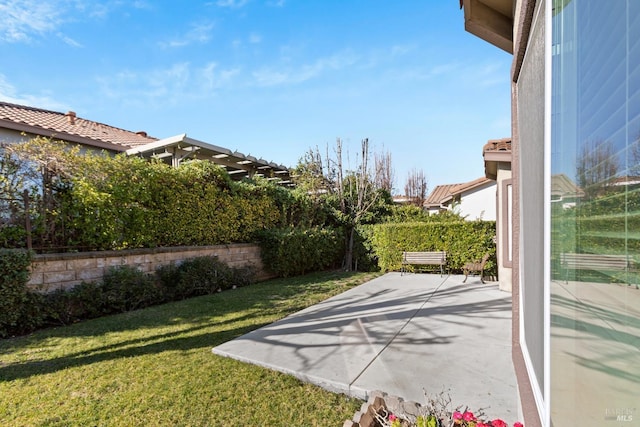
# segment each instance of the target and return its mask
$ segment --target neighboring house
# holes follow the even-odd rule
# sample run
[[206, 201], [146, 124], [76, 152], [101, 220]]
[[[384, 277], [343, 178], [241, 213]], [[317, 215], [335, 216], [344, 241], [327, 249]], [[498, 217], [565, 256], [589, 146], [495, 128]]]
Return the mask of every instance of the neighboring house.
[[457, 212], [463, 217], [468, 220], [496, 220], [496, 183], [484, 177], [466, 183], [442, 185], [436, 186], [426, 200], [424, 204], [425, 209], [431, 214], [448, 210]]
[[504, 291], [512, 292], [512, 250], [513, 242], [512, 238], [513, 222], [512, 214], [513, 198], [513, 191], [511, 167], [512, 156], [511, 147], [511, 138], [505, 138], [488, 141], [483, 148], [483, 154], [486, 178], [496, 181], [496, 255], [498, 267], [499, 288]]
[[79, 144], [84, 148], [91, 150], [104, 150], [111, 153], [123, 153], [156, 158], [175, 166], [185, 159], [204, 159], [224, 167], [233, 179], [239, 179], [249, 176], [263, 176], [280, 184], [292, 185], [288, 169], [284, 166], [190, 138], [185, 134], [163, 139], [149, 137], [145, 131], [132, 132], [97, 122], [78, 117], [74, 111], [63, 113], [22, 105], [0, 102], [0, 143], [13, 143], [27, 140], [39, 136]]
[[575, 207], [577, 203], [577, 201], [585, 196], [584, 191], [574, 182], [564, 174], [551, 175], [551, 204], [559, 204], [564, 209]]
[[408, 196], [404, 195], [395, 195], [392, 197], [394, 205], [395, 204], [402, 205], [408, 205], [412, 203], [412, 199]]
[[[461, 0], [466, 30], [513, 55], [511, 74], [504, 82], [512, 95], [511, 174], [512, 178], [510, 248], [498, 239], [501, 249], [512, 253], [512, 352], [520, 402], [521, 417], [527, 427], [630, 425], [640, 425], [640, 346], [640, 292], [633, 262], [640, 258], [636, 220], [640, 213], [631, 179], [625, 179], [623, 198], [597, 193], [581, 199], [582, 190], [572, 183], [587, 168], [593, 186], [613, 185], [610, 174], [598, 174], [598, 165], [610, 165], [616, 176], [636, 177], [640, 159], [635, 155], [640, 141], [640, 1], [564, 0]], [[603, 260], [608, 274], [594, 274], [599, 267], [588, 262], [558, 269], [564, 250], [579, 252], [576, 258]], [[598, 152], [593, 141], [610, 141], [612, 152]], [[560, 200], [569, 207], [576, 202], [576, 215], [568, 215], [566, 209], [553, 209]], [[607, 257], [631, 261], [621, 264], [607, 264]], [[580, 268], [590, 274], [577, 274]]]
[[428, 196], [423, 205], [426, 211], [430, 214], [436, 214], [440, 212], [448, 210], [450, 206], [442, 204], [442, 201], [449, 198], [452, 190], [460, 184], [447, 184], [436, 186]]
[[79, 144], [87, 149], [104, 150], [114, 153], [123, 152], [132, 147], [148, 144], [157, 140], [156, 138], [148, 137], [146, 132], [133, 132], [78, 117], [75, 112], [71, 111], [64, 113], [26, 106], [0, 102], [0, 142], [18, 142], [27, 140], [37, 136], [41, 136]]

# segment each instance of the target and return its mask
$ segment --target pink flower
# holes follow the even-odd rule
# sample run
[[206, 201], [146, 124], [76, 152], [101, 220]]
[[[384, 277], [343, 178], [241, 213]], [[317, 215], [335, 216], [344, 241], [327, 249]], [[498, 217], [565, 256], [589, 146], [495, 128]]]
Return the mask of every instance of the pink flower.
[[506, 423], [502, 420], [500, 419], [496, 419], [492, 421], [491, 422], [491, 426], [494, 427], [508, 427]]
[[389, 417], [389, 421], [393, 421], [392, 422], [396, 420], [397, 418], [398, 417], [393, 414], [390, 414]]
[[453, 420], [457, 422], [460, 422], [462, 420], [463, 416], [460, 412], [456, 411], [454, 411], [452, 416]]
[[462, 415], [462, 417], [465, 421], [469, 422], [471, 421], [475, 421], [476, 418], [473, 413], [469, 411], [465, 411]]
[[514, 427], [524, 427], [524, 425], [523, 424], [519, 422], [515, 422], [513, 426]]
[[476, 427], [491, 427], [486, 424], [482, 422], [478, 422], [476, 425]]

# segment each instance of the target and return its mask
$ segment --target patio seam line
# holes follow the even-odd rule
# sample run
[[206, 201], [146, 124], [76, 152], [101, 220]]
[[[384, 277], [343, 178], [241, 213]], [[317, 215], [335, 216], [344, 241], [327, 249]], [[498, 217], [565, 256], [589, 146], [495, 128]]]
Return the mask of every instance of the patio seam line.
[[412, 315], [404, 324], [391, 338], [384, 346], [380, 351], [378, 351], [365, 367], [361, 369], [360, 373], [348, 384], [348, 389], [350, 394], [353, 385], [362, 375], [378, 358], [393, 342], [397, 337], [415, 317], [419, 311], [423, 309], [425, 305], [429, 302], [436, 293], [442, 286], [450, 277], [450, 274], [445, 277], [445, 278], [433, 291], [414, 312]]

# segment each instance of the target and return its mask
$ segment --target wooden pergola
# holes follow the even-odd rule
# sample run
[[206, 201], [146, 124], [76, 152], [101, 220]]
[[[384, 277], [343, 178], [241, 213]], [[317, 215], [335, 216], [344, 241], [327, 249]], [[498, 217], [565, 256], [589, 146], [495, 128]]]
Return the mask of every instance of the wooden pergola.
[[289, 169], [284, 166], [235, 151], [191, 138], [184, 134], [158, 140], [148, 144], [134, 147], [126, 151], [126, 155], [136, 155], [148, 158], [155, 158], [176, 167], [184, 160], [197, 159], [210, 161], [225, 168], [233, 180], [240, 180], [246, 177], [260, 176], [284, 186], [293, 186]]

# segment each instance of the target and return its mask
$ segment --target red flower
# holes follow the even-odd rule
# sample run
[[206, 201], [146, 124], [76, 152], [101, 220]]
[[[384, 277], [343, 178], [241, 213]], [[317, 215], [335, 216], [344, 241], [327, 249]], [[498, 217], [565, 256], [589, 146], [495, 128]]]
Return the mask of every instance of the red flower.
[[465, 411], [462, 415], [462, 418], [468, 422], [477, 420], [473, 413], [469, 411]]
[[490, 427], [490, 426], [482, 422], [478, 422], [476, 425], [476, 427]]
[[517, 423], [514, 423], [513, 427], [523, 427], [525, 426], [521, 423], [519, 422], [515, 422]]
[[393, 421], [392, 422], [396, 420], [397, 418], [398, 417], [393, 414], [390, 414], [389, 417], [389, 421]]
[[494, 427], [508, 427], [508, 426], [503, 420], [499, 419], [494, 419], [496, 420], [491, 421], [491, 426]]

